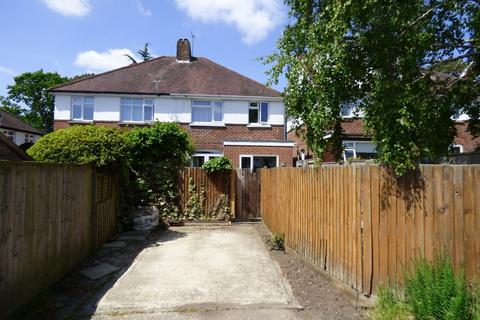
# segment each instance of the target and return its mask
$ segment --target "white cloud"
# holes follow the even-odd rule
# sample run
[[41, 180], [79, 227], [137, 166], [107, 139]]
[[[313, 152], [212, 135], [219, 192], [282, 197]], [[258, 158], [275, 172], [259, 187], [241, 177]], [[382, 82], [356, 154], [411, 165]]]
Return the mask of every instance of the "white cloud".
[[47, 6], [50, 9], [65, 16], [81, 17], [87, 15], [91, 10], [90, 0], [42, 0]]
[[135, 55], [130, 49], [109, 49], [104, 52], [98, 52], [94, 50], [85, 51], [78, 54], [74, 63], [77, 66], [86, 68], [87, 72], [93, 72], [93, 73], [106, 71], [114, 69], [125, 66], [131, 63], [131, 61], [125, 54], [132, 56], [136, 61], [143, 61]]
[[151, 11], [148, 9], [146, 9], [142, 1], [141, 0], [137, 0], [137, 7], [139, 11], [143, 16], [147, 16], [148, 17], [152, 15]]
[[243, 35], [242, 40], [248, 44], [253, 44], [262, 40], [277, 26], [281, 23], [285, 16], [285, 9], [280, 0], [175, 0], [178, 7], [183, 10], [193, 19], [209, 23], [223, 22], [234, 25]]
[[12, 76], [16, 74], [16, 72], [8, 68], [1, 66], [0, 67], [0, 73], [2, 73]]

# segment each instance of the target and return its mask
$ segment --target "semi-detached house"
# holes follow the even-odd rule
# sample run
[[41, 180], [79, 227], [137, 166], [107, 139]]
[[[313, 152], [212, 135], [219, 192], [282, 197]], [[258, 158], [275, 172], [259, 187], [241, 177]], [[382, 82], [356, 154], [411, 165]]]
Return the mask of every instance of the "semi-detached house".
[[58, 129], [80, 124], [91, 124], [117, 127], [149, 125], [155, 121], [166, 122], [176, 122], [188, 131], [194, 142], [195, 150], [192, 159], [192, 166], [200, 166], [209, 159], [223, 155], [231, 159], [236, 167], [254, 169], [263, 167], [292, 166], [293, 142], [286, 141], [285, 118], [285, 109], [282, 97], [278, 92], [222, 66], [206, 58], [192, 56], [189, 41], [181, 38], [177, 43], [177, 52], [175, 57], [163, 56], [65, 84], [52, 89], [55, 99], [54, 129]]

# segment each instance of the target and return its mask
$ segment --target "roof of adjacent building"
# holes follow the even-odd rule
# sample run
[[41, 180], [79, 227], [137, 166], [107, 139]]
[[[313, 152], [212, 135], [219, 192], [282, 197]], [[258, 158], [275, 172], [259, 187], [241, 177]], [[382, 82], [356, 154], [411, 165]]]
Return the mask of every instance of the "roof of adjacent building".
[[4, 135], [0, 132], [0, 160], [11, 160], [22, 161], [20, 160], [29, 161], [33, 161], [33, 159], [24, 151], [12, 142]]
[[216, 63], [204, 57], [194, 58], [189, 62], [185, 61], [177, 61], [176, 57], [162, 56], [156, 58], [85, 78], [55, 87], [50, 91], [58, 93], [97, 93], [163, 95], [174, 94], [203, 95], [236, 96], [265, 97], [280, 97], [280, 93], [238, 73]]
[[5, 111], [0, 108], [0, 128], [8, 129], [35, 134], [42, 135], [44, 134], [41, 130], [34, 128], [15, 116], [6, 111]]

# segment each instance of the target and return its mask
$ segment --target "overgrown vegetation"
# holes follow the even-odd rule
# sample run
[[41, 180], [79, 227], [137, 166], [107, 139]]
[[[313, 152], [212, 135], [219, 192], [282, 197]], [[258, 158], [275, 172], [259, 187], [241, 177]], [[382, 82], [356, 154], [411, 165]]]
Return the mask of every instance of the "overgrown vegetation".
[[290, 20], [277, 44], [277, 51], [264, 60], [266, 64], [272, 64], [271, 82], [276, 84], [283, 75], [287, 78], [284, 99], [288, 113], [295, 119], [298, 131], [306, 140], [309, 147], [321, 159], [326, 152], [334, 152], [340, 159], [341, 151], [342, 122], [341, 109], [349, 107], [363, 112], [366, 130], [377, 146], [378, 161], [389, 166], [400, 176], [415, 168], [421, 159], [427, 158], [432, 160], [447, 153], [455, 133], [455, 123], [452, 118], [458, 111], [470, 115], [469, 129], [472, 134], [480, 134], [480, 51], [480, 2], [476, 0], [411, 0], [407, 1], [387, 0], [343, 1], [285, 0], [286, 5], [290, 7]]
[[202, 169], [209, 173], [219, 172], [223, 172], [233, 170], [233, 165], [230, 159], [224, 156], [220, 156], [222, 157], [216, 157], [212, 159], [209, 160], [202, 165]]
[[126, 136], [126, 140], [130, 150], [128, 154], [129, 178], [129, 198], [130, 206], [150, 204], [158, 205], [161, 216], [168, 220], [178, 218], [178, 210], [177, 200], [178, 196], [177, 185], [179, 170], [184, 167], [191, 154], [193, 147], [191, 140], [187, 132], [174, 123], [163, 123], [157, 122], [150, 126], [142, 128], [135, 128], [128, 132]]
[[281, 251], [285, 250], [284, 243], [284, 235], [280, 233], [274, 233], [267, 241], [267, 243], [271, 250], [277, 250]]
[[91, 125], [79, 126], [81, 125], [55, 131], [42, 137], [27, 151], [30, 156], [39, 161], [74, 164], [93, 164], [98, 167], [102, 168], [115, 167], [125, 162], [125, 156], [130, 151], [125, 139], [124, 133], [117, 129]]
[[188, 198], [184, 214], [184, 220], [204, 220], [205, 189], [201, 186], [198, 191], [191, 177], [189, 181], [188, 192]]
[[478, 307], [479, 295], [479, 289], [475, 286], [468, 288], [464, 274], [455, 274], [453, 267], [449, 258], [443, 254], [438, 254], [432, 263], [422, 259], [417, 259], [405, 272], [405, 285], [401, 288], [386, 287], [379, 290], [377, 306], [372, 313], [372, 319], [409, 319], [413, 318], [422, 320], [432, 319], [443, 320], [454, 319], [463, 320], [480, 319], [480, 315]]

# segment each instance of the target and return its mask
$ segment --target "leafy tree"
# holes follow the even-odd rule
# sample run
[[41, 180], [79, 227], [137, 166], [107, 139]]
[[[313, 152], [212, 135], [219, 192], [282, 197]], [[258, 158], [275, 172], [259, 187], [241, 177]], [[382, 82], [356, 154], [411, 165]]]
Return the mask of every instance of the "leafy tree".
[[42, 69], [34, 72], [26, 72], [14, 78], [15, 84], [7, 86], [8, 92], [8, 100], [18, 103], [22, 103], [29, 108], [21, 113], [23, 119], [34, 127], [46, 132], [52, 132], [53, 128], [54, 98], [52, 94], [48, 92], [51, 87], [62, 84], [68, 81], [68, 78], [62, 76], [55, 72], [44, 72]]
[[[150, 45], [147, 41], [144, 45], [143, 49], [138, 50], [137, 53], [142, 57], [143, 61], [147, 61], [153, 58], [151, 54], [150, 55], [149, 46]], [[132, 56], [128, 54], [123, 54], [130, 59], [132, 63], [137, 63], [136, 59], [132, 57]]]
[[[263, 61], [268, 64], [273, 64], [270, 74], [272, 83], [277, 83], [280, 75], [285, 74], [288, 83], [284, 93], [287, 110], [295, 119], [310, 148], [321, 158], [327, 150], [334, 150], [339, 157], [341, 150], [341, 107], [347, 104], [354, 104], [365, 113], [364, 123], [367, 133], [372, 136], [379, 153], [379, 162], [391, 167], [400, 175], [414, 168], [421, 158], [433, 159], [447, 152], [455, 134], [453, 115], [462, 110], [471, 116], [469, 128], [474, 135], [480, 132], [480, 103], [479, 99], [480, 65], [480, 2], [476, 0], [413, 0], [407, 1], [385, 0], [345, 1], [284, 0], [290, 8], [290, 22], [277, 44], [277, 51]], [[451, 62], [459, 63], [452, 68]]]
[[76, 75], [68, 79], [68, 81], [74, 81], [79, 80], [85, 78], [91, 77], [92, 76], [96, 74], [92, 73], [83, 73], [85, 74]]
[[1, 109], [13, 115], [21, 118], [24, 111], [20, 106], [2, 96], [0, 96], [0, 109]]

